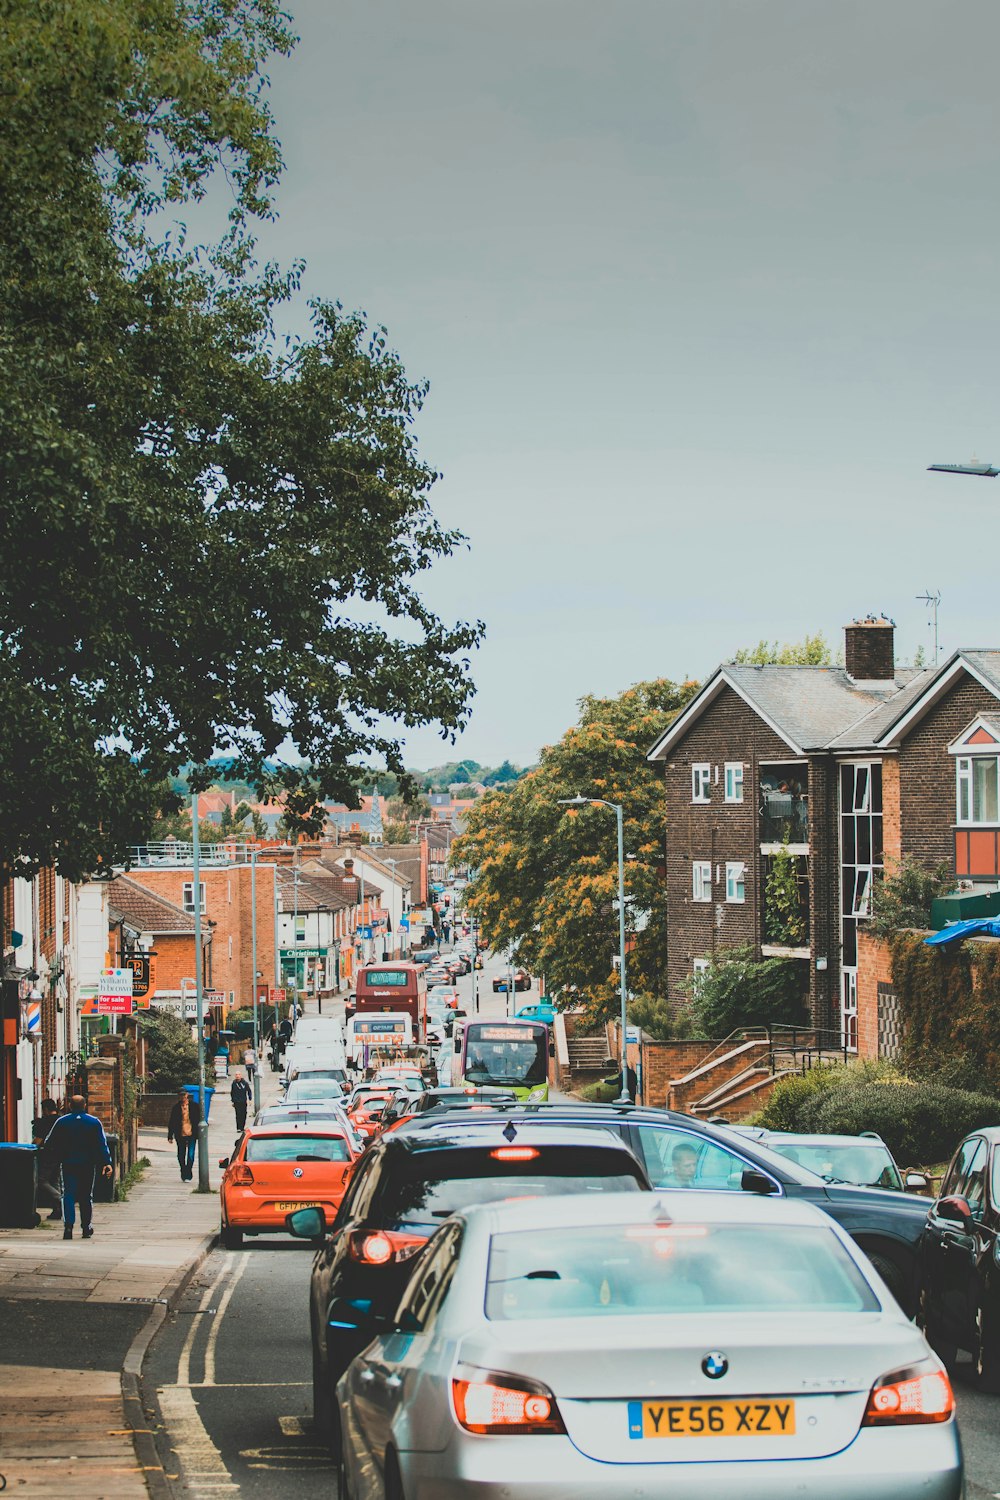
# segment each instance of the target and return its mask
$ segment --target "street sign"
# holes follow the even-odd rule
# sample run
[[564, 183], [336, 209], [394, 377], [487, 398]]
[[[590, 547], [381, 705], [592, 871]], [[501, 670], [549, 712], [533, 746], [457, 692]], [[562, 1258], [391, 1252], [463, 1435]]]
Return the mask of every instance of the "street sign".
[[358, 926], [355, 935], [361, 939], [370, 940], [373, 936], [373, 928], [370, 926]]
[[286, 991], [285, 987], [277, 988], [272, 987], [269, 992], [269, 1003], [276, 1006], [284, 1004], [286, 1000]]
[[133, 1006], [133, 986], [134, 974], [131, 968], [103, 969], [98, 982], [98, 1014], [131, 1014]]
[[626, 1026], [626, 1040], [627, 1044], [638, 1044], [641, 1039], [641, 1028], [634, 1026]]
[[214, 990], [203, 990], [203, 1004], [210, 1006], [223, 1006], [225, 1003], [225, 992]]

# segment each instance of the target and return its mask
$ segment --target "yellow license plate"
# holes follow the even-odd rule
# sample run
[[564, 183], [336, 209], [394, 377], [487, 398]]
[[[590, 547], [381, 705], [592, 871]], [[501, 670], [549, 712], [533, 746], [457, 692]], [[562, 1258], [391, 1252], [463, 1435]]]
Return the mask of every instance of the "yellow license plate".
[[277, 1212], [291, 1212], [307, 1208], [318, 1208], [323, 1206], [320, 1202], [314, 1202], [297, 1201], [293, 1202], [275, 1202], [274, 1207]]
[[795, 1402], [790, 1399], [767, 1400], [731, 1399], [716, 1402], [681, 1400], [675, 1401], [633, 1401], [628, 1403], [629, 1437], [633, 1439], [684, 1437], [747, 1437], [758, 1436], [779, 1437], [795, 1435]]

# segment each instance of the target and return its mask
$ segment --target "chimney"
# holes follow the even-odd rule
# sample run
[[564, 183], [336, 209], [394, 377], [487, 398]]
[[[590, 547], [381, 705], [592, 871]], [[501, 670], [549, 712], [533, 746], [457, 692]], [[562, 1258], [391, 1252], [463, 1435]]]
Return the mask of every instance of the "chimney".
[[857, 682], [889, 682], [894, 680], [894, 623], [885, 617], [870, 616], [853, 622], [845, 627], [845, 664], [848, 675]]
[[352, 858], [345, 858], [342, 863], [347, 877], [354, 878], [353, 872], [354, 870], [354, 863]]

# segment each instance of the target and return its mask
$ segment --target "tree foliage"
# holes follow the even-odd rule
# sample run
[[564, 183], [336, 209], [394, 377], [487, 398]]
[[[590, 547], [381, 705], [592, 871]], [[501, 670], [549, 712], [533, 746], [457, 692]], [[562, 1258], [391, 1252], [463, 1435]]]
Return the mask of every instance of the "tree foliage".
[[636, 933], [627, 968], [629, 987], [637, 994], [663, 994], [666, 959], [665, 884], [657, 870], [664, 862], [665, 797], [662, 783], [645, 762], [646, 752], [698, 687], [661, 680], [640, 683], [614, 698], [584, 697], [579, 720], [555, 746], [544, 748], [539, 766], [502, 788], [488, 791], [469, 810], [467, 832], [453, 845], [452, 859], [475, 872], [466, 893], [466, 907], [479, 919], [483, 934], [495, 950], [516, 948], [519, 959], [531, 971], [545, 974], [549, 991], [575, 991], [596, 1016], [612, 1013], [617, 1005], [617, 981], [611, 958], [618, 950], [616, 817], [607, 807], [560, 807], [560, 799], [581, 795], [623, 805], [629, 926], [634, 912], [649, 913], [646, 929]]
[[894, 865], [889, 866], [873, 886], [868, 930], [880, 938], [889, 938], [902, 929], [909, 928], [929, 928], [931, 904], [936, 898], [945, 894], [955, 886], [954, 876], [945, 860], [931, 868], [908, 853]]
[[681, 987], [689, 1002], [690, 1020], [696, 1034], [712, 1039], [723, 1039], [741, 1028], [771, 1025], [799, 1026], [807, 1020], [797, 965], [794, 961], [776, 958], [757, 960], [751, 947], [719, 951], [711, 960], [708, 968], [682, 982]]
[[800, 642], [780, 644], [776, 641], [771, 642], [762, 638], [754, 647], [738, 649], [732, 660], [735, 664], [748, 665], [813, 665], [824, 666], [834, 664], [831, 649], [821, 631], [811, 635], [806, 635]]
[[787, 835], [784, 843], [771, 858], [765, 884], [765, 907], [764, 914], [765, 934], [769, 942], [794, 947], [801, 946], [806, 940], [806, 924], [797, 876], [797, 858], [789, 851]]
[[[398, 742], [382, 724], [439, 722], [446, 733], [464, 725], [469, 693], [468, 654], [482, 627], [442, 622], [422, 601], [414, 580], [461, 540], [436, 522], [427, 499], [436, 474], [418, 455], [413, 431], [425, 388], [409, 380], [384, 331], [327, 299], [313, 303], [308, 337], [278, 340], [274, 314], [296, 294], [300, 272], [257, 263], [253, 223], [272, 214], [281, 158], [266, 101], [266, 59], [289, 52], [294, 42], [277, 0], [10, 0], [0, 5], [4, 108], [0, 115], [0, 725], [0, 842], [8, 870], [54, 860], [71, 878], [116, 858], [146, 833], [162, 779], [224, 751], [233, 776], [268, 794], [284, 793], [289, 817], [304, 829], [318, 826], [317, 797], [357, 795], [350, 763], [372, 753], [402, 774]], [[231, 201], [227, 230], [213, 244], [197, 245], [177, 216], [196, 214], [212, 180], [224, 179]], [[278, 762], [289, 741], [300, 758]]]
[[153, 1007], [141, 1017], [141, 1030], [146, 1049], [146, 1090], [151, 1093], [175, 1092], [184, 1085], [197, 1082], [197, 1045], [192, 1039], [190, 1023], [168, 1011]]

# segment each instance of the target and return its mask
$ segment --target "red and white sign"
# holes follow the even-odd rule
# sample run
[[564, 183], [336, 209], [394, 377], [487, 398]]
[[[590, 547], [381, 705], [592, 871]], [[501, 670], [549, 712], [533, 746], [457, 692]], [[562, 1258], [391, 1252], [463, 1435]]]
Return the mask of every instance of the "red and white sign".
[[280, 1005], [285, 1003], [286, 999], [286, 988], [271, 988], [269, 992], [270, 1003], [273, 1005]]
[[210, 1006], [217, 1006], [222, 1007], [225, 1003], [225, 993], [221, 991], [211, 990], [205, 990], [203, 993], [203, 1004]]

